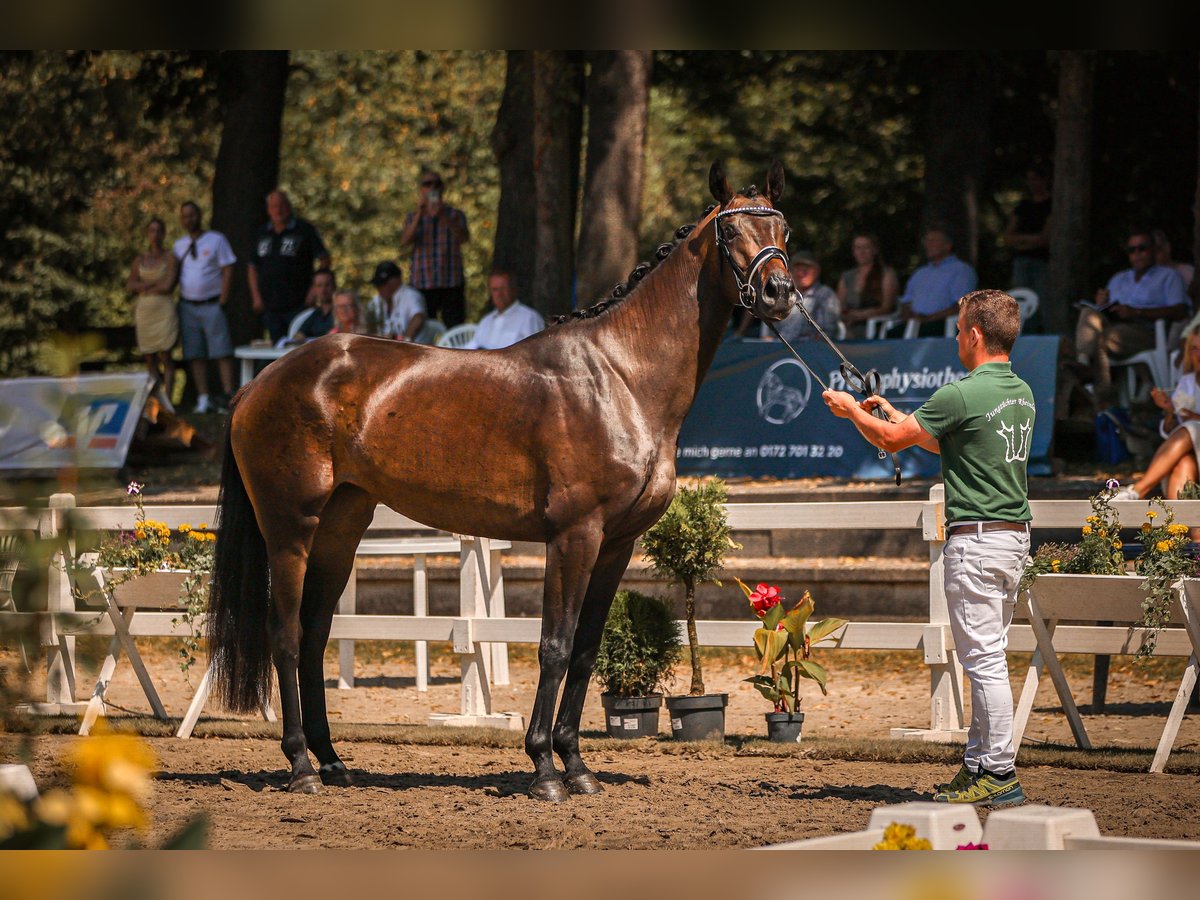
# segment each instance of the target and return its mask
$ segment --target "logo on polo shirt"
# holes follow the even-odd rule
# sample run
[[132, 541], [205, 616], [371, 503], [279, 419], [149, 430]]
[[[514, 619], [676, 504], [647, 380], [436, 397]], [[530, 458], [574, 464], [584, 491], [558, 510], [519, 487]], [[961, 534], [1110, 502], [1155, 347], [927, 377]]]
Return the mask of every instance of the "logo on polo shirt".
[[1032, 420], [1028, 419], [1023, 423], [1017, 423], [1015, 417], [1013, 424], [1007, 424], [1001, 420], [997, 433], [1006, 441], [1006, 462], [1023, 462], [1028, 460], [1032, 433]]

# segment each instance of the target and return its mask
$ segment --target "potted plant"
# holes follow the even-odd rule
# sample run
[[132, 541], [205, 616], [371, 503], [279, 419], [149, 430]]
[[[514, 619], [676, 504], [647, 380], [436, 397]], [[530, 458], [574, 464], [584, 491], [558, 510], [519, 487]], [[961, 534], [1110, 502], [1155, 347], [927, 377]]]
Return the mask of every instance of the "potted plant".
[[[116, 532], [102, 541], [96, 553], [84, 555], [75, 565], [81, 570], [101, 569], [103, 589], [124, 605], [136, 605], [139, 597], [145, 598], [145, 606], [162, 606], [163, 596], [177, 596], [180, 613], [173, 623], [182, 623], [187, 627], [179, 648], [180, 668], [187, 674], [199, 650], [199, 637], [193, 626], [194, 620], [205, 612], [216, 537], [204, 522], [194, 526], [183, 524], [173, 531], [166, 523], [146, 519], [142, 494], [143, 485], [131, 481], [126, 490], [135, 505], [135, 522], [132, 530]], [[95, 584], [94, 580], [76, 575], [76, 598], [90, 605], [104, 605], [96, 590], [78, 588], [82, 584]]]
[[763, 622], [754, 635], [755, 649], [760, 662], [759, 673], [747, 679], [774, 707], [774, 711], [766, 714], [768, 737], [770, 741], [796, 743], [800, 741], [804, 715], [800, 710], [799, 684], [805, 678], [815, 681], [825, 695], [828, 674], [825, 668], [811, 659], [811, 646], [830, 637], [848, 622], [844, 619], [831, 617], [807, 626], [815, 605], [809, 592], [805, 591], [800, 601], [785, 613], [784, 599], [776, 586], [759, 583], [753, 590], [740, 579], [736, 579], [747, 598], [753, 612]]
[[606, 728], [609, 737], [628, 738], [657, 735], [662, 696], [661, 690], [679, 659], [682, 644], [669, 603], [663, 599], [633, 591], [622, 590], [617, 593], [605, 624], [593, 673], [603, 687], [601, 698], [605, 713]]
[[692, 677], [688, 696], [667, 698], [673, 736], [682, 740], [724, 740], [724, 712], [728, 699], [728, 694], [705, 694], [695, 619], [695, 590], [698, 583], [709, 581], [719, 585], [714, 576], [720, 569], [727, 549], [741, 549], [731, 538], [724, 506], [726, 492], [722, 481], [715, 479], [694, 488], [681, 488], [665, 514], [642, 538], [645, 557], [651, 564], [654, 573], [683, 586]]

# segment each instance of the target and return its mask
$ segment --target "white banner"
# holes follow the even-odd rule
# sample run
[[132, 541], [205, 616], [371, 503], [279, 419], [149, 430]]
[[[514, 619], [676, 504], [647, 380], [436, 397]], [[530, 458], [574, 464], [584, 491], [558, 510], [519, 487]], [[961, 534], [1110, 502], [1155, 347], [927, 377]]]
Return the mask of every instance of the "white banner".
[[152, 386], [152, 379], [147, 372], [83, 375], [71, 378], [36, 377], [0, 380], [0, 470], [38, 470], [68, 468], [94, 468], [117, 469], [123, 465], [138, 421]]

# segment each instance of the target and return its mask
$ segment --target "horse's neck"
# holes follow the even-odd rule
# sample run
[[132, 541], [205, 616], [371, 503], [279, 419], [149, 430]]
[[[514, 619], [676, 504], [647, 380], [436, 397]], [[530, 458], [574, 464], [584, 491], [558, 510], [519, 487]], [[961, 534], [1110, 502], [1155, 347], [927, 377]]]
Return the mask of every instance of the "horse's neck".
[[631, 295], [614, 310], [600, 340], [608, 357], [620, 369], [627, 369], [631, 382], [647, 385], [646, 397], [658, 404], [677, 430], [690, 407], [708, 370], [729, 320], [732, 309], [720, 294], [715, 254], [711, 247], [694, 250], [685, 243], [646, 276]]

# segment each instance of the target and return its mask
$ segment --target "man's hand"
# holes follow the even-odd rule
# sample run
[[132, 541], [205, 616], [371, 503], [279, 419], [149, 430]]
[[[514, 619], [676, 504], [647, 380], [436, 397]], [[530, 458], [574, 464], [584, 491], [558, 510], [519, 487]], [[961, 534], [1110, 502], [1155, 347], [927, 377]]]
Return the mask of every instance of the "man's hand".
[[859, 407], [858, 402], [848, 393], [840, 391], [827, 390], [823, 392], [822, 397], [833, 414], [840, 418], [850, 418], [853, 411]]
[[1129, 320], [1138, 317], [1139, 311], [1135, 308], [1121, 303], [1117, 303], [1107, 308], [1106, 312], [1118, 319], [1123, 320]]
[[1098, 306], [1102, 306], [1109, 301], [1109, 292], [1107, 288], [1101, 288], [1096, 292], [1095, 303]]
[[860, 407], [865, 411], [870, 413], [877, 408], [881, 409], [889, 422], [897, 423], [906, 417], [897, 411], [886, 399], [878, 395], [870, 395], [861, 402]]

